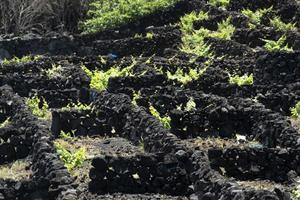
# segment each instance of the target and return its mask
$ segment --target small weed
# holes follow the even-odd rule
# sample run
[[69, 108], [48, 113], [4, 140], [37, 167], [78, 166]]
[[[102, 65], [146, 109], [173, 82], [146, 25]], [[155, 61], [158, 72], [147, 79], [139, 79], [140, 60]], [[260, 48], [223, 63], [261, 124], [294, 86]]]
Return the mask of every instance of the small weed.
[[286, 23], [281, 20], [280, 17], [276, 16], [276, 17], [270, 20], [270, 22], [271, 26], [272, 26], [278, 30], [285, 31], [293, 31], [297, 29], [296, 27], [296, 23]]
[[169, 116], [161, 117], [160, 113], [151, 105], [149, 108], [149, 110], [151, 114], [152, 115], [160, 121], [166, 129], [170, 129], [171, 128], [170, 121], [171, 123], [171, 118]]
[[61, 143], [57, 142], [55, 142], [55, 144], [56, 148], [61, 160], [63, 161], [65, 166], [70, 173], [74, 168], [80, 167], [83, 164], [86, 159], [87, 155], [86, 154], [86, 149], [82, 147], [78, 150], [74, 152], [71, 152], [66, 149]]
[[258, 24], [259, 26], [261, 22], [261, 18], [266, 14], [267, 14], [267, 13], [272, 11], [273, 7], [269, 7], [271, 8], [263, 9], [259, 9], [255, 11], [249, 10], [251, 9], [246, 9], [242, 10], [242, 14], [243, 14], [249, 18], [250, 20], [249, 27], [253, 29], [254, 27], [255, 29]]
[[68, 139], [66, 140], [71, 139], [72, 140], [75, 136], [75, 130], [73, 130], [70, 132], [64, 132], [62, 129], [60, 133], [60, 138], [63, 139]]
[[184, 110], [187, 112], [193, 111], [196, 110], [196, 104], [193, 97], [191, 97], [187, 103], [186, 106]]
[[48, 105], [45, 99], [42, 96], [42, 102], [37, 95], [36, 95], [31, 98], [29, 98], [26, 100], [26, 104], [31, 110], [33, 115], [37, 116], [37, 117], [45, 119], [49, 119], [51, 115], [51, 113], [48, 109]]
[[141, 34], [136, 34], [135, 33], [134, 38], [143, 38], [143, 35]]
[[107, 65], [107, 59], [103, 56], [99, 56], [99, 59], [100, 63], [105, 65], [106, 63]]
[[264, 47], [267, 51], [274, 52], [281, 52], [279, 51], [286, 52], [293, 52], [293, 49], [288, 46], [289, 45], [284, 43], [286, 43], [286, 36], [284, 35], [281, 37], [276, 41], [263, 39], [262, 39], [265, 43]]
[[137, 100], [141, 98], [141, 94], [139, 90], [138, 92], [134, 92], [133, 96], [132, 103], [134, 106], [139, 106], [137, 104]]
[[49, 79], [60, 77], [62, 76], [63, 69], [61, 65], [52, 64], [52, 67], [44, 72], [46, 73], [46, 74]]
[[146, 38], [150, 40], [152, 40], [154, 36], [154, 33], [150, 32], [146, 33]]
[[7, 126], [10, 122], [10, 118], [7, 118], [4, 122], [0, 123], [0, 128], [3, 128]]
[[248, 85], [253, 85], [254, 80], [253, 75], [253, 74], [248, 75], [250, 76], [246, 75], [240, 76], [236, 75], [234, 76], [230, 76], [229, 82], [230, 84], [234, 84], [239, 86]]
[[231, 0], [208, 0], [208, 3], [213, 6], [225, 8], [229, 5], [230, 1]]
[[84, 104], [80, 102], [76, 102], [78, 103], [70, 103], [65, 107], [61, 108], [62, 111], [71, 111], [73, 109], [79, 111], [86, 111], [94, 109], [92, 108], [91, 104]]
[[141, 137], [139, 143], [139, 145], [138, 145], [141, 150], [144, 150], [145, 148], [145, 143], [143, 137]]
[[295, 107], [290, 108], [291, 112], [291, 117], [296, 118], [298, 118], [300, 115], [300, 101], [298, 101], [295, 106]]
[[155, 55], [153, 55], [147, 59], [144, 63], [145, 64], [151, 64], [152, 62], [152, 60]]

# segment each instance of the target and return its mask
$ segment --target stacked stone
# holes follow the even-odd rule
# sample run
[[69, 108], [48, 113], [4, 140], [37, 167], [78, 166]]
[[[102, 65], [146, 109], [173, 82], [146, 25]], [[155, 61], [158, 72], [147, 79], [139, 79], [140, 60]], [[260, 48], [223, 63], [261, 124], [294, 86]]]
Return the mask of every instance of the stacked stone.
[[180, 155], [169, 154], [164, 156], [161, 154], [142, 154], [130, 157], [118, 157], [110, 156], [100, 157], [93, 159], [92, 164], [93, 167], [90, 171], [90, 190], [99, 193], [111, 193], [115, 192], [136, 193], [160, 193], [174, 195], [188, 195], [191, 191], [189, 188], [190, 183], [188, 174], [183, 163], [180, 160]]

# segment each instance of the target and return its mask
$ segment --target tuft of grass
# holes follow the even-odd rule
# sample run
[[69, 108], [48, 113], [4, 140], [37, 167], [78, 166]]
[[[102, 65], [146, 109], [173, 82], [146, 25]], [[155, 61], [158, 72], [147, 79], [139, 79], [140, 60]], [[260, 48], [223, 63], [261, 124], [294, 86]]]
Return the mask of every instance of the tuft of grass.
[[42, 96], [42, 100], [41, 102], [40, 98], [36, 95], [31, 98], [29, 98], [26, 100], [26, 104], [30, 109], [32, 112], [32, 114], [40, 118], [47, 119], [49, 119], [51, 115], [51, 113], [48, 109], [49, 107], [45, 99]]
[[267, 13], [272, 11], [273, 7], [271, 6], [270, 8], [264, 9], [259, 9], [255, 11], [249, 10], [251, 9], [246, 9], [242, 10], [242, 14], [243, 14], [248, 17], [250, 21], [249, 26], [251, 28], [256, 28], [257, 25], [260, 25], [261, 21], [261, 19], [266, 13], [267, 15]]
[[152, 115], [159, 120], [166, 129], [171, 129], [171, 124], [170, 126], [171, 118], [169, 116], [161, 117], [160, 113], [151, 105], [149, 108], [149, 110], [151, 114]]
[[286, 43], [286, 36], [284, 35], [281, 37], [276, 41], [272, 40], [262, 39], [265, 43], [264, 47], [267, 51], [274, 52], [293, 52], [293, 49], [288, 46], [289, 45], [284, 43]]
[[277, 16], [272, 19], [270, 21], [271, 26], [278, 30], [285, 31], [293, 31], [297, 29], [296, 27], [296, 23], [286, 23], [281, 20], [280, 17]]
[[109, 29], [115, 28], [120, 26], [131, 22], [137, 20], [142, 17], [153, 13], [159, 10], [164, 10], [178, 2], [180, 0], [96, 0], [89, 4], [91, 8], [87, 13], [88, 17], [87, 21], [82, 22], [81, 26], [84, 31], [88, 33], [93, 33]]
[[298, 101], [295, 106], [295, 107], [290, 108], [291, 112], [291, 117], [296, 118], [298, 118], [300, 115], [300, 101]]
[[208, 3], [213, 6], [225, 8], [229, 5], [230, 1], [231, 0], [208, 0]]
[[249, 85], [253, 85], [254, 81], [253, 74], [247, 75], [248, 74], [241, 76], [236, 75], [234, 76], [230, 76], [229, 82], [230, 84], [234, 84], [240, 86]]

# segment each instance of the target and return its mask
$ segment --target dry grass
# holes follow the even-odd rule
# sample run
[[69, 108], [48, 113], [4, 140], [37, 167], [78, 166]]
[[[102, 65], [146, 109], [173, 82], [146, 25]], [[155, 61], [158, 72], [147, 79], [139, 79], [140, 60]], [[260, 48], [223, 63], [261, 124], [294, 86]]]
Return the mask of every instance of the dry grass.
[[298, 130], [299, 133], [300, 131], [300, 118], [299, 117], [297, 118], [292, 118], [291, 116], [290, 120], [293, 127], [297, 130]]
[[287, 185], [285, 185], [271, 181], [267, 180], [254, 180], [252, 181], [237, 181], [238, 184], [244, 187], [252, 188], [256, 190], [267, 190], [271, 191], [275, 189], [276, 188], [283, 188], [288, 189], [289, 186]]
[[0, 32], [5, 34], [9, 33], [13, 33], [17, 34], [27, 32], [32, 30], [33, 28], [37, 30], [44, 31], [50, 29], [62, 30], [73, 31], [77, 30], [77, 25], [83, 14], [84, 5], [89, 1], [86, 0], [0, 0]]
[[20, 180], [27, 179], [31, 176], [32, 172], [28, 168], [30, 165], [29, 161], [19, 160], [13, 163], [0, 166], [0, 179], [12, 179], [17, 181]]
[[236, 147], [240, 148], [251, 147], [261, 147], [261, 145], [259, 142], [255, 141], [243, 141], [243, 142], [236, 140], [238, 139], [233, 139], [215, 138], [194, 138], [196, 139], [192, 139], [188, 140], [190, 145], [191, 143], [194, 147], [204, 149], [216, 148], [220, 148], [222, 149]]

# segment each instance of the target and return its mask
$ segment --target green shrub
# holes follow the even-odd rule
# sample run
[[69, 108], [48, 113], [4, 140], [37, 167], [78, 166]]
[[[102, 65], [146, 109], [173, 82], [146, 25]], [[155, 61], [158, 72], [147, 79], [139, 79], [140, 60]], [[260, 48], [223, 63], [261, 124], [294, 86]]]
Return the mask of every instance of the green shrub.
[[196, 30], [192, 33], [194, 34], [189, 34], [183, 35], [182, 40], [182, 44], [180, 48], [181, 51], [190, 54], [194, 54], [200, 57], [204, 57], [211, 58], [214, 56], [213, 53], [210, 48], [212, 47], [206, 42], [205, 43], [205, 38], [209, 36], [210, 31], [206, 29], [202, 28], [198, 30]]
[[208, 14], [202, 11], [198, 13], [193, 12], [181, 18], [180, 27], [182, 34], [182, 44], [180, 48], [181, 51], [190, 54], [194, 54], [200, 57], [213, 58], [214, 54], [212, 50], [210, 45], [204, 40], [209, 37], [219, 38], [221, 39], [230, 40], [235, 30], [234, 26], [230, 24], [231, 18], [229, 17], [225, 20], [218, 24], [218, 31], [211, 31], [202, 27], [196, 31], [193, 26], [195, 21], [203, 20], [208, 19]]
[[292, 31], [297, 29], [296, 27], [296, 23], [286, 23], [281, 20], [280, 17], [276, 16], [276, 17], [270, 20], [270, 22], [271, 26], [272, 26], [278, 30], [285, 31]]
[[250, 20], [249, 26], [250, 28], [254, 28], [261, 23], [261, 19], [266, 13], [267, 15], [267, 13], [272, 11], [273, 7], [269, 7], [271, 8], [263, 9], [259, 9], [255, 11], [249, 10], [251, 9], [246, 9], [242, 10], [242, 14], [243, 14], [249, 18]]
[[180, 19], [180, 24], [181, 30], [183, 34], [191, 34], [195, 31], [194, 30], [193, 26], [194, 22], [198, 21], [205, 20], [209, 19], [208, 13], [203, 11], [201, 11], [198, 13], [197, 13], [194, 11], [184, 16]]
[[75, 152], [71, 152], [66, 149], [63, 145], [58, 142], [55, 142], [55, 144], [56, 148], [61, 160], [63, 161], [65, 166], [69, 172], [73, 170], [74, 168], [79, 167], [82, 165], [86, 158], [86, 149], [82, 147], [78, 150]]
[[161, 117], [160, 113], [151, 105], [149, 108], [149, 110], [151, 114], [152, 115], [160, 121], [165, 128], [169, 129], [171, 128], [170, 121], [171, 123], [171, 118], [169, 116]]
[[214, 32], [213, 31], [211, 35], [209, 36], [211, 37], [218, 38], [227, 40], [231, 40], [231, 38], [235, 30], [235, 27], [229, 22], [231, 21], [231, 17], [228, 17], [228, 18], [220, 23], [218, 23], [218, 30]]
[[265, 43], [264, 47], [267, 51], [274, 52], [278, 52], [282, 51], [283, 52], [293, 52], [293, 49], [288, 46], [289, 45], [284, 43], [286, 43], [286, 36], [284, 35], [281, 37], [276, 41], [264, 39], [263, 40]]
[[31, 98], [29, 98], [26, 100], [26, 104], [30, 109], [32, 112], [32, 114], [40, 118], [47, 119], [49, 119], [51, 115], [51, 113], [48, 109], [48, 105], [45, 99], [43, 97], [42, 99], [42, 103], [41, 101], [37, 95], [36, 95]]
[[11, 64], [22, 64], [30, 62], [37, 60], [41, 58], [41, 56], [24, 56], [21, 58], [15, 57], [11, 59], [4, 59], [2, 62], [2, 64], [6, 65]]
[[293, 107], [289, 110], [291, 110], [291, 116], [294, 118], [298, 118], [300, 115], [300, 101], [298, 101], [296, 105], [294, 106], [296, 107]]
[[200, 28], [199, 30], [195, 30], [193, 25], [195, 21], [205, 20], [208, 19], [208, 13], [202, 11], [197, 14], [196, 12], [193, 12], [182, 17], [180, 21], [180, 27], [182, 34], [182, 44], [180, 48], [182, 52], [190, 54], [194, 54], [200, 57], [209, 57], [209, 58], [213, 57], [213, 53], [210, 49], [210, 45], [207, 44], [204, 40], [205, 38], [209, 36], [210, 31], [204, 28]]
[[171, 72], [167, 71], [167, 78], [171, 80], [178, 80], [176, 81], [180, 82], [185, 85], [186, 84], [194, 80], [200, 79], [198, 78], [205, 72], [206, 68], [202, 70], [190, 69], [188, 73], [184, 73], [182, 69], [178, 68], [174, 74], [171, 74]]
[[208, 3], [211, 5], [218, 7], [226, 8], [229, 4], [230, 2], [230, 0], [208, 0]]
[[123, 25], [138, 19], [142, 17], [153, 13], [156, 11], [165, 9], [175, 4], [178, 0], [96, 0], [90, 4], [91, 8], [88, 12], [88, 19], [82, 23], [82, 28], [85, 32], [92, 33], [118, 27], [119, 26]]
[[96, 70], [92, 71], [87, 68], [84, 66], [82, 66], [83, 71], [91, 78], [90, 87], [90, 88], [94, 89], [98, 91], [102, 91], [106, 89], [108, 85], [109, 80], [111, 77], [115, 77], [128, 76], [132, 75], [131, 72], [132, 68], [135, 66], [136, 62], [137, 61], [133, 61], [133, 63], [129, 66], [122, 69], [121, 69], [118, 67], [113, 67], [108, 70], [104, 72], [105, 71]]
[[246, 75], [240, 76], [236, 75], [234, 76], [230, 76], [229, 82], [231, 83], [229, 84], [234, 84], [239, 86], [248, 85], [253, 85], [254, 80], [253, 75], [253, 74], [248, 75], [250, 76]]

